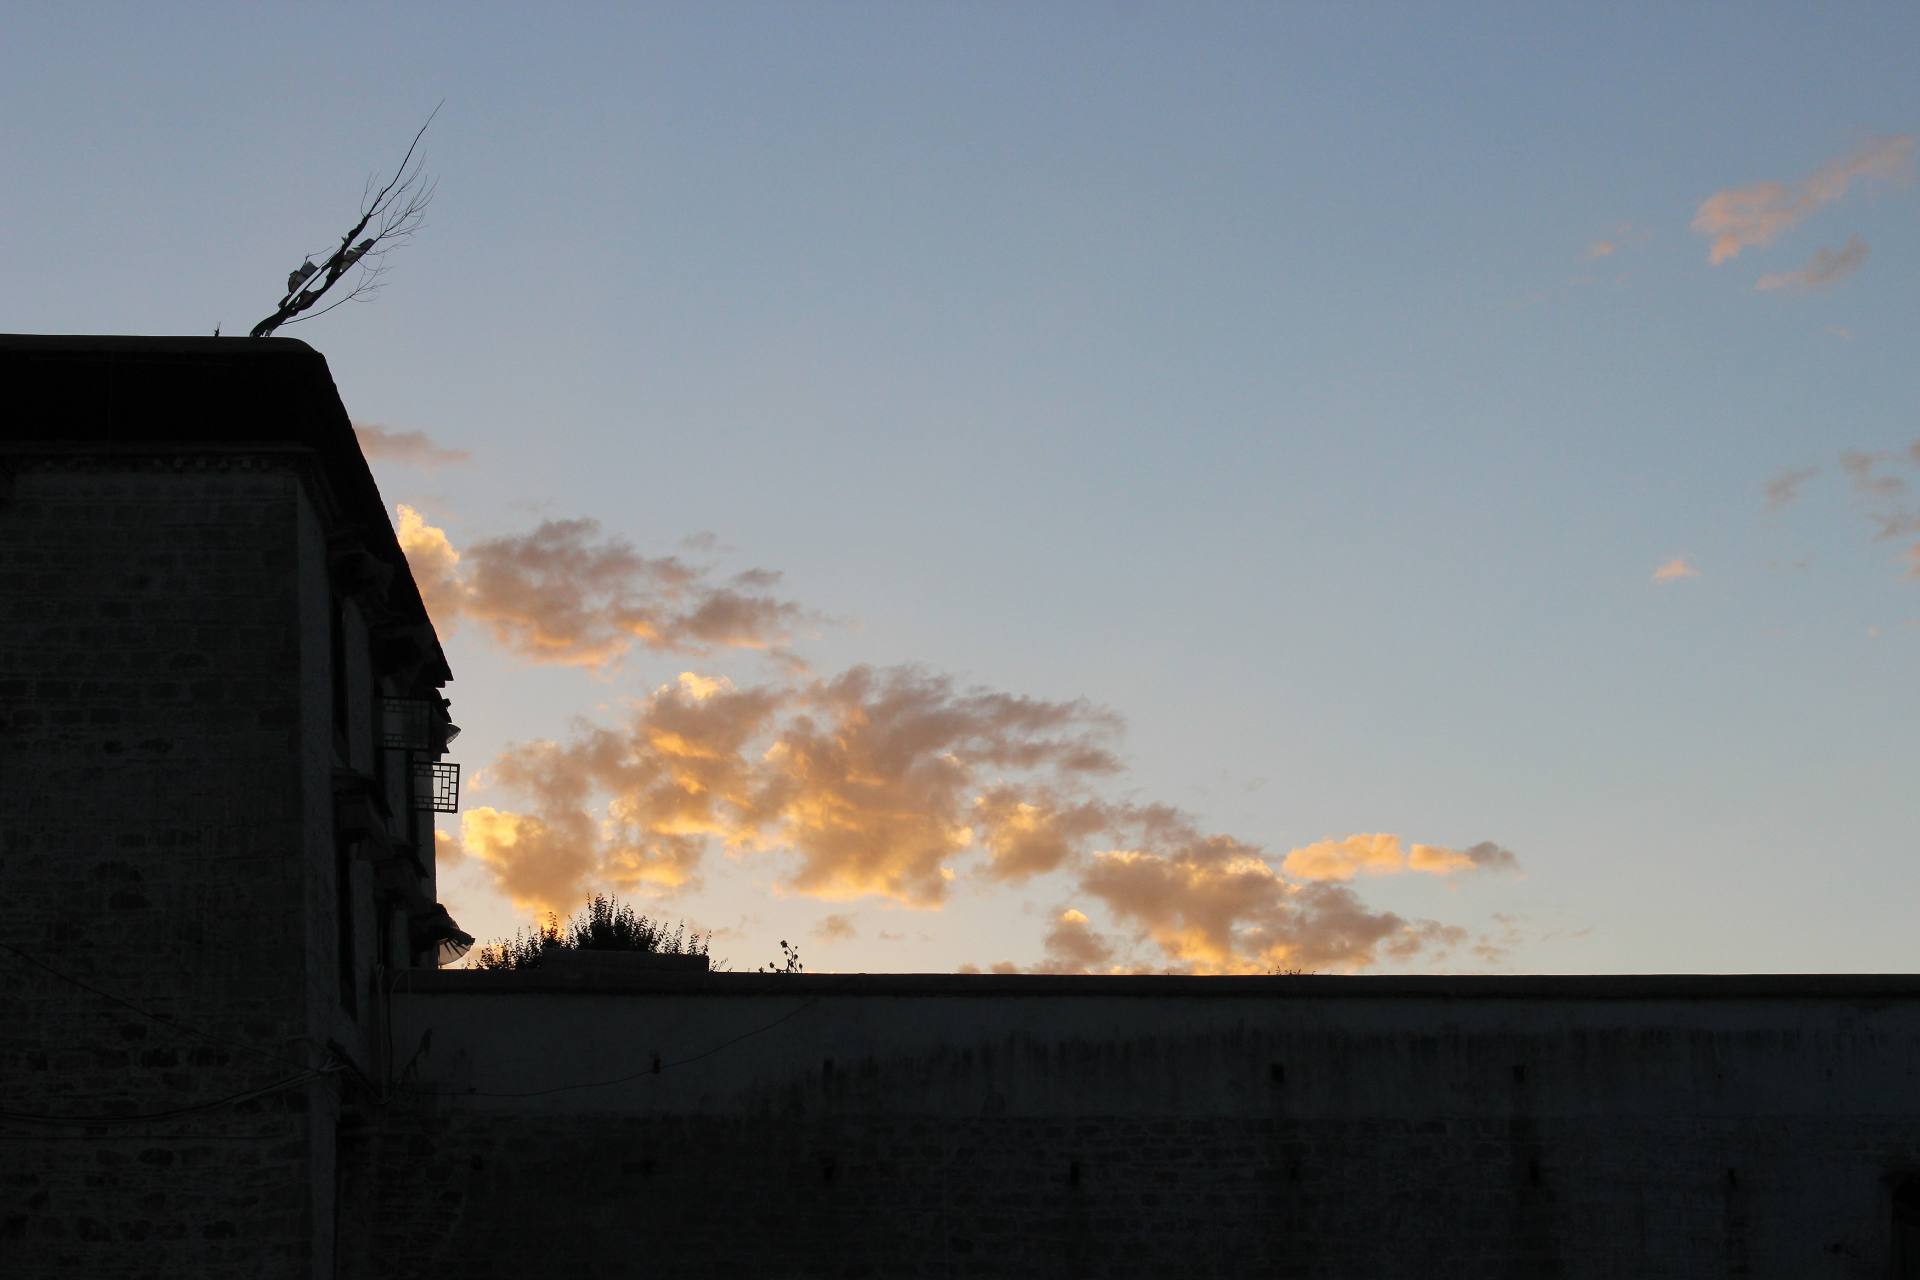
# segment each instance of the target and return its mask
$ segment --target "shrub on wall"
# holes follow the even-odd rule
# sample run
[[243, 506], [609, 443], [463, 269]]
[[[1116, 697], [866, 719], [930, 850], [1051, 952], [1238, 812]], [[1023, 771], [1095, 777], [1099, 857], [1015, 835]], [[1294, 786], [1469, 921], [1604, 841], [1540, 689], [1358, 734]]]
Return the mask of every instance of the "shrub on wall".
[[474, 967], [489, 970], [524, 970], [537, 967], [554, 951], [632, 951], [671, 955], [707, 955], [711, 935], [687, 934], [684, 920], [669, 934], [664, 925], [638, 913], [614, 897], [595, 894], [582, 911], [563, 922], [552, 912], [538, 928], [518, 932], [514, 937], [487, 944], [475, 952]]

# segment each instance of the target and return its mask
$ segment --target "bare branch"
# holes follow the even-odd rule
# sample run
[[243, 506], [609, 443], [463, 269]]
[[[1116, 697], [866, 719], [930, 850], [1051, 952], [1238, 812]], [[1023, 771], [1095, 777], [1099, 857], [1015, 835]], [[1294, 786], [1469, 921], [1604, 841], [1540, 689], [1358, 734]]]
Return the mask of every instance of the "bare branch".
[[[339, 243], [317, 267], [309, 254], [288, 278], [287, 290], [275, 311], [251, 330], [251, 337], [265, 337], [284, 324], [314, 318], [358, 297], [366, 297], [378, 289], [378, 278], [386, 268], [379, 260], [388, 250], [409, 239], [424, 222], [424, 214], [438, 187], [434, 181], [421, 186], [424, 161], [414, 162], [419, 142], [441, 107], [437, 106], [417, 132], [391, 178], [375, 192], [371, 176], [364, 185], [359, 220], [340, 238]], [[357, 267], [361, 270], [356, 282], [345, 295], [322, 309], [303, 316], [347, 274]], [[361, 238], [370, 223], [375, 226], [371, 235]]]

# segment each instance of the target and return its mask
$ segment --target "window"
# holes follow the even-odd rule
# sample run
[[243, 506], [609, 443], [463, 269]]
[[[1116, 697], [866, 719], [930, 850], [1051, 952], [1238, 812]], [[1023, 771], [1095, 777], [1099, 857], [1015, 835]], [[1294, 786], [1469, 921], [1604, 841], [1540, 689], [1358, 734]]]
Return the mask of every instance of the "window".
[[337, 597], [330, 600], [330, 660], [335, 754], [341, 764], [352, 766], [350, 747], [349, 676], [346, 651], [345, 618], [343, 605]]
[[350, 1016], [357, 1018], [357, 964], [354, 901], [354, 873], [353, 840], [339, 837], [336, 842], [336, 916], [338, 973], [341, 1003]]
[[1891, 1276], [1896, 1280], [1920, 1280], [1920, 1174], [1905, 1174], [1895, 1181], [1892, 1190]]

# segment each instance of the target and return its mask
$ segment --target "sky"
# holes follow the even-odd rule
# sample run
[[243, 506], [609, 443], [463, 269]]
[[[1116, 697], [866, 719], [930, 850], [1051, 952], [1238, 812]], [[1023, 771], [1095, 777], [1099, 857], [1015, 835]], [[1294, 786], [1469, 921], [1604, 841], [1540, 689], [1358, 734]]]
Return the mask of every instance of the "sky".
[[281, 331], [323, 352], [364, 443], [453, 666], [464, 812], [442, 818], [440, 897], [484, 941], [604, 891], [713, 935], [712, 954], [745, 971], [796, 945], [809, 970], [1450, 973], [1907, 971], [1914, 968], [1916, 662], [1920, 660], [1920, 188], [1919, 8], [1903, 6], [909, 4], [105, 7], [18, 3], [0, 45], [0, 329], [58, 333], [241, 334], [276, 306], [288, 271], [351, 226], [367, 176], [390, 171], [418, 126], [435, 199], [375, 296]]

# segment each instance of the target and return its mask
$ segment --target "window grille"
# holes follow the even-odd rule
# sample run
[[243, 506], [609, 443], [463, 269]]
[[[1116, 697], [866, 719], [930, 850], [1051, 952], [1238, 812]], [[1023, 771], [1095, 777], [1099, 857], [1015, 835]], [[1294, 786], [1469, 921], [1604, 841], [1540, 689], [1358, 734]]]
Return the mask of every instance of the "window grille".
[[413, 763], [413, 807], [418, 810], [451, 813], [458, 811], [459, 776], [460, 765], [450, 762], [433, 762], [422, 760]]
[[383, 697], [382, 702], [381, 744], [384, 748], [423, 751], [430, 749], [430, 705], [426, 700], [400, 697]]

